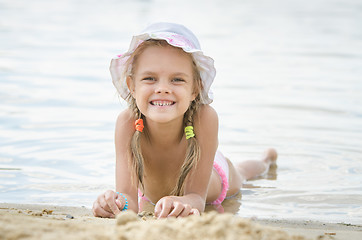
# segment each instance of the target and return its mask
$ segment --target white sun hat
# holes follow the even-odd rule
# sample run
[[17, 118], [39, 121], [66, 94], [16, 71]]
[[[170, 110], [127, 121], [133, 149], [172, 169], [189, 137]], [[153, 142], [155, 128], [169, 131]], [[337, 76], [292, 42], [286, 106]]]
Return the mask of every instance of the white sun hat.
[[138, 35], [133, 36], [130, 46], [127, 52], [121, 55], [119, 55], [111, 61], [110, 70], [113, 83], [122, 98], [126, 99], [129, 93], [129, 90], [126, 83], [126, 79], [132, 68], [126, 69], [126, 63], [130, 56], [141, 43], [147, 40], [152, 39], [164, 40], [172, 46], [182, 48], [186, 53], [191, 53], [199, 71], [203, 86], [203, 90], [200, 94], [201, 104], [208, 104], [212, 102], [212, 93], [210, 90], [211, 85], [215, 77], [216, 73], [214, 65], [214, 60], [210, 57], [204, 55], [202, 51], [198, 40], [194, 34], [188, 29], [182, 25], [173, 23], [160, 22], [152, 24], [145, 29]]

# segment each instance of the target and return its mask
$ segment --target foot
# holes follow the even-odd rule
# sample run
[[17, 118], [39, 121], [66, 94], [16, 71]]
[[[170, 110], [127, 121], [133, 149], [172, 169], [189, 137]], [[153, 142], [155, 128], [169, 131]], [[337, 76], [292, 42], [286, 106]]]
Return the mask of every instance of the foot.
[[270, 148], [268, 149], [264, 152], [264, 154], [262, 160], [267, 164], [270, 166], [271, 165], [275, 165], [276, 163], [276, 162], [278, 155], [275, 149], [271, 148]]

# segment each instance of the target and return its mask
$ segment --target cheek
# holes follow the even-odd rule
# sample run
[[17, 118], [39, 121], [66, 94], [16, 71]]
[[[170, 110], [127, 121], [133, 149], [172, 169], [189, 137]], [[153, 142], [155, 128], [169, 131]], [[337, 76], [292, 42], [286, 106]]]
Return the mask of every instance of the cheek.
[[145, 114], [146, 109], [148, 108], [147, 105], [148, 103], [138, 98], [136, 98], [135, 101], [137, 107], [139, 111], [143, 114]]
[[137, 105], [139, 109], [148, 105], [148, 101], [150, 94], [151, 96], [150, 89], [146, 87], [139, 87], [137, 88], [136, 88], [133, 95], [135, 99]]
[[147, 86], [139, 84], [137, 85], [135, 85], [134, 92], [134, 96], [137, 97], [141, 97], [146, 94], [148, 90], [147, 87]]

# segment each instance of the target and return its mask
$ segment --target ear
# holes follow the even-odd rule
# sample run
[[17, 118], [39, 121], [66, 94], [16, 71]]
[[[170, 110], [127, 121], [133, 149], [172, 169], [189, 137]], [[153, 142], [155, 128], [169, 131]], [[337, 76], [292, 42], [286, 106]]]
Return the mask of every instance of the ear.
[[192, 100], [190, 101], [194, 101], [199, 93], [195, 92], [192, 94]]
[[133, 98], [134, 96], [134, 91], [135, 89], [134, 82], [131, 76], [128, 76], [126, 79], [127, 86], [132, 96]]
[[197, 96], [202, 93], [200, 92], [199, 88], [194, 87], [194, 88], [193, 92], [191, 96], [192, 96], [192, 101], [194, 101], [197, 97]]
[[196, 79], [194, 79], [193, 86], [192, 101], [194, 101], [197, 97], [200, 93], [201, 94], [202, 87], [201, 86], [201, 79], [199, 79], [199, 81]]

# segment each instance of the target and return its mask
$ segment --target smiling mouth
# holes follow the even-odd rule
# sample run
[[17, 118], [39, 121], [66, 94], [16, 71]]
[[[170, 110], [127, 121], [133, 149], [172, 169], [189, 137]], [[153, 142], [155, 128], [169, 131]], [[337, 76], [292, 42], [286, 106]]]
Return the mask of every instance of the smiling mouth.
[[170, 106], [176, 103], [172, 101], [151, 101], [150, 104], [156, 106]]

